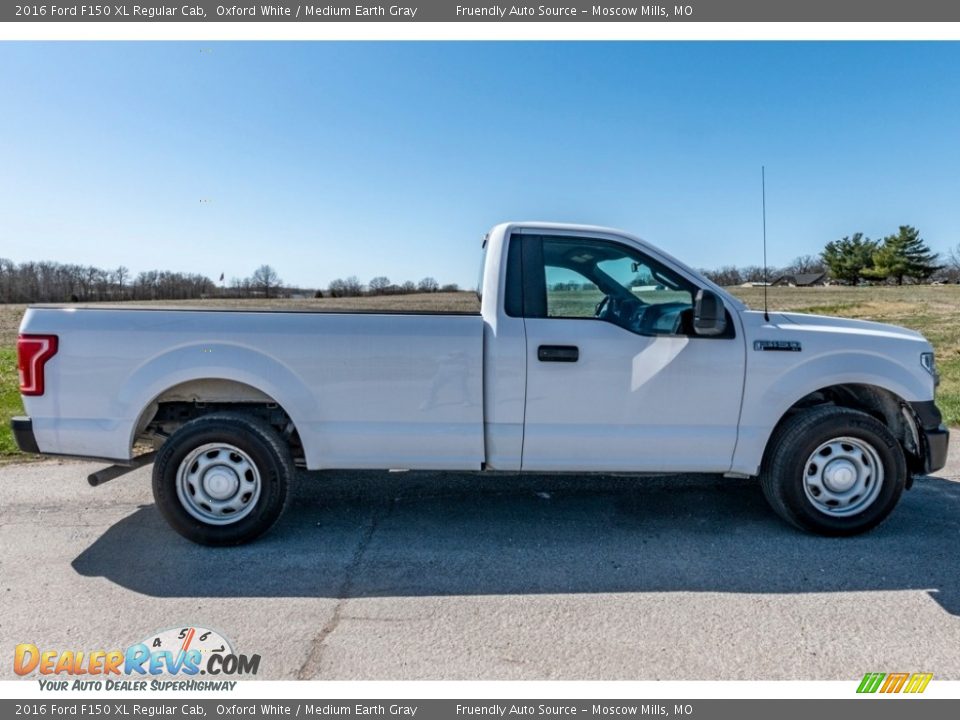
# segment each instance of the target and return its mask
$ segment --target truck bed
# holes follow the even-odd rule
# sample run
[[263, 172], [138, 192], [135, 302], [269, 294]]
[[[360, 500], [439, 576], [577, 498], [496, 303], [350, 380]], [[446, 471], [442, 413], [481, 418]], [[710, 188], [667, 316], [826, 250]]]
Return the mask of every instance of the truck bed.
[[63, 305], [29, 307], [21, 327], [25, 333], [58, 335], [60, 349], [47, 365], [48, 392], [44, 396], [23, 398], [41, 451], [56, 448], [57, 453], [127, 460], [135, 431], [159, 397], [186, 383], [216, 378], [259, 390], [287, 412], [300, 432], [308, 468], [427, 467], [442, 469], [478, 469], [483, 461], [482, 361], [483, 329], [481, 316], [472, 313], [348, 312], [327, 308], [320, 312], [313, 308], [282, 312], [236, 308], [175, 308], [160, 306]]

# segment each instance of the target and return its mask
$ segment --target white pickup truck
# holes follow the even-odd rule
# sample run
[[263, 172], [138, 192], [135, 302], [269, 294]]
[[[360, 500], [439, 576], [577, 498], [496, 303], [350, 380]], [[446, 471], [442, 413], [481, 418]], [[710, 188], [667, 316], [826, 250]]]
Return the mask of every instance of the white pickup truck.
[[[26, 452], [104, 459], [128, 467], [154, 460], [153, 489], [158, 508], [176, 531], [195, 542], [221, 545], [247, 542], [271, 528], [283, 511], [297, 469], [349, 468], [632, 473], [709, 473], [758, 478], [773, 510], [796, 527], [829, 535], [849, 535], [871, 529], [889, 514], [914, 477], [944, 466], [949, 434], [933, 401], [937, 378], [931, 345], [914, 331], [876, 323], [787, 313], [754, 311], [697, 272], [634, 236], [610, 228], [513, 222], [494, 227], [484, 242], [479, 314], [409, 314], [58, 306], [31, 306], [23, 318], [18, 346], [21, 391], [28, 416], [11, 421], [18, 444]], [[90, 478], [92, 483], [123, 472], [116, 466]], [[155, 454], [135, 455], [144, 442], [154, 444]]]

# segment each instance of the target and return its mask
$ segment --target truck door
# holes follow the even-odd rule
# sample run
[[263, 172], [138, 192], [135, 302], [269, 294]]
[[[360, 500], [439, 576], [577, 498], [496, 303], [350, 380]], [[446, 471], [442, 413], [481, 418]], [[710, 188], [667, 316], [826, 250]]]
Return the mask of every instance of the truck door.
[[698, 287], [689, 279], [630, 244], [602, 238], [514, 234], [522, 244], [523, 304], [527, 357], [527, 375], [522, 462], [523, 470], [719, 472], [729, 470], [736, 440], [745, 369], [745, 343], [730, 316], [725, 334], [704, 338], [693, 333], [693, 305]]

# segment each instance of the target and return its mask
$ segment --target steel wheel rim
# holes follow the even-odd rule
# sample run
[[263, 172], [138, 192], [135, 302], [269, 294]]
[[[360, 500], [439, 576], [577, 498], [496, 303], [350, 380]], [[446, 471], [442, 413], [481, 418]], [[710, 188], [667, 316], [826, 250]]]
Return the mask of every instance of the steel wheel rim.
[[810, 454], [804, 466], [804, 489], [807, 499], [819, 512], [836, 517], [845, 517], [859, 513], [871, 506], [880, 494], [884, 479], [883, 463], [874, 447], [862, 439], [850, 437], [838, 437], [823, 443]]
[[221, 525], [236, 523], [251, 513], [259, 498], [262, 485], [260, 472], [248, 454], [236, 446], [226, 443], [208, 443], [193, 449], [178, 466], [176, 488], [179, 501], [190, 516], [206, 524]]

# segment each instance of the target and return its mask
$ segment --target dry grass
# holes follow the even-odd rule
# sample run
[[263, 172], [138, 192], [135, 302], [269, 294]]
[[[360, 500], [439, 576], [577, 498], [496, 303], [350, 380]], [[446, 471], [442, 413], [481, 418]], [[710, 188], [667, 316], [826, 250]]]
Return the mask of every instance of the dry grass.
[[[948, 424], [960, 425], [960, 285], [938, 286], [871, 287], [867, 288], [837, 287], [807, 288], [768, 288], [769, 309], [831, 315], [889, 323], [920, 331], [935, 347], [941, 379], [937, 394], [937, 402]], [[762, 288], [730, 288], [731, 291], [754, 308], [763, 308]]]

